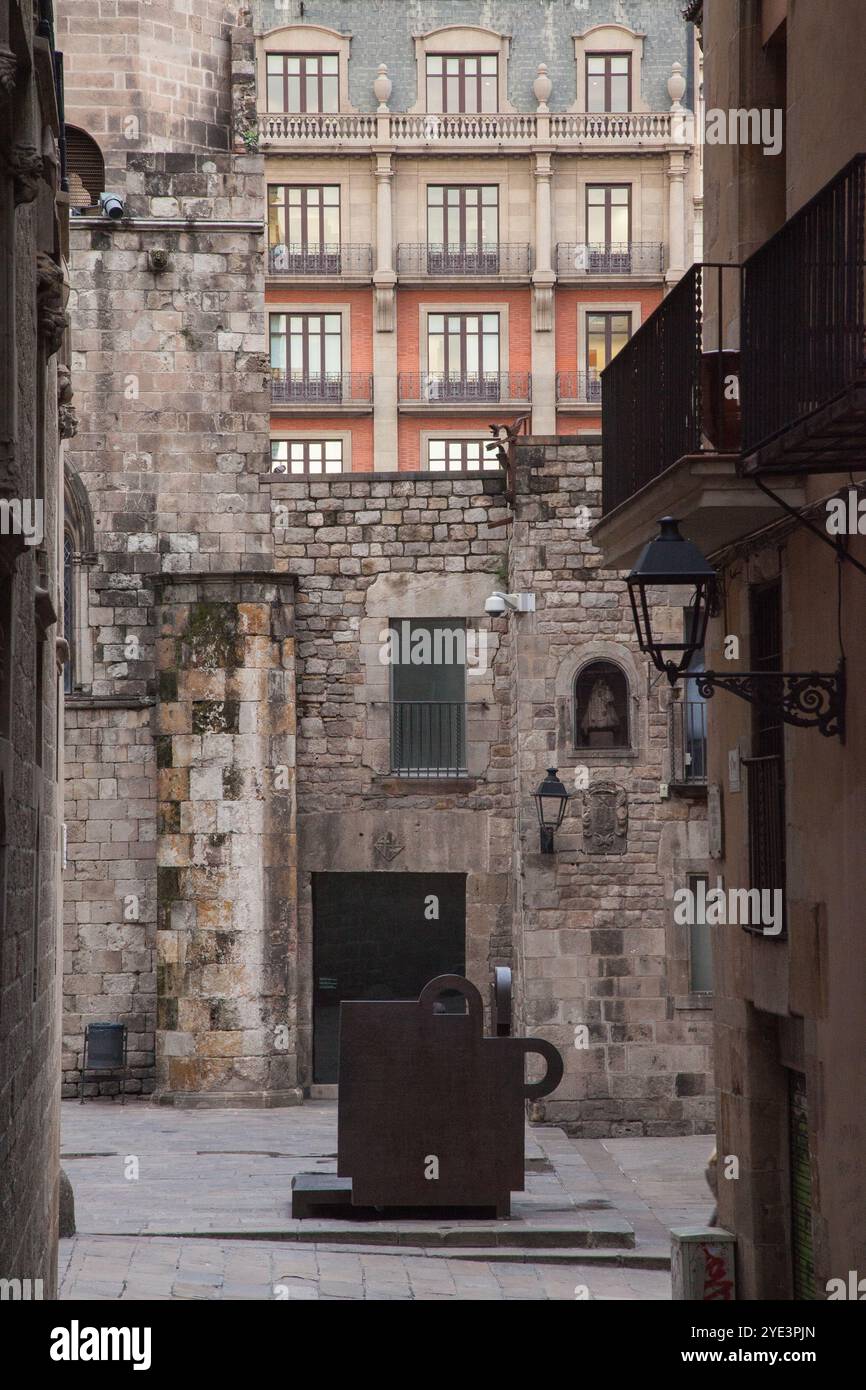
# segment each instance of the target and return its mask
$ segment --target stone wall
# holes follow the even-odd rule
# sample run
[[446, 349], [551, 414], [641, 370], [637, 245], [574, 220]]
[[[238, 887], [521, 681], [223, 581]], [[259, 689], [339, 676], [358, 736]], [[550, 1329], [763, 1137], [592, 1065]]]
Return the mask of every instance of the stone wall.
[[0, 1279], [41, 1281], [41, 1297], [56, 1297], [59, 1161], [59, 924], [63, 754], [58, 725], [62, 588], [62, 555], [59, 520], [63, 503], [63, 464], [59, 417], [69, 395], [59, 399], [58, 355], [66, 356], [64, 298], [65, 210], [57, 204], [59, 119], [54, 88], [53, 53], [48, 39], [35, 37], [33, 5], [0, 0], [0, 127], [3, 131], [3, 158], [0, 164], [0, 496], [4, 509], [0, 534]]
[[[76, 1094], [85, 1025], [89, 1020], [123, 1021], [130, 1029], [131, 1090], [152, 1090], [155, 1072], [157, 869], [155, 578], [161, 574], [256, 571], [271, 564], [272, 543], [268, 499], [259, 492], [258, 472], [267, 467], [267, 393], [265, 389], [259, 162], [253, 157], [131, 153], [124, 157], [124, 192], [131, 221], [75, 218], [71, 235], [72, 306], [78, 328], [72, 367], [81, 421], [71, 458], [92, 508], [93, 554], [83, 556], [87, 613], [79, 625], [73, 690], [66, 700], [70, 750], [64, 1051], [64, 1095]], [[98, 1087], [110, 1093], [117, 1085], [105, 1080]]]
[[[519, 779], [519, 825], [515, 826], [519, 981], [525, 1031], [547, 1037], [559, 1047], [567, 1063], [563, 1084], [536, 1112], [583, 1136], [679, 1134], [710, 1131], [713, 1124], [710, 1000], [690, 994], [687, 928], [674, 926], [672, 894], [706, 866], [705, 804], [698, 798], [661, 794], [671, 780], [668, 689], [648, 679], [647, 663], [638, 650], [623, 576], [603, 569], [586, 527], [600, 515], [600, 449], [567, 439], [522, 441], [517, 451], [516, 492], [509, 588], [534, 592], [537, 612], [512, 618], [511, 682], [515, 703], [514, 743]], [[632, 729], [628, 748], [576, 748], [573, 727], [574, 679], [587, 661], [615, 662], [629, 677]], [[553, 856], [541, 854], [532, 795], [548, 766], [555, 766], [572, 795]], [[659, 611], [653, 620], [675, 626], [682, 614]], [[576, 790], [576, 769], [585, 768], [586, 790]]]
[[[270, 477], [277, 565], [297, 575], [296, 628], [298, 671], [298, 981], [299, 1073], [303, 1085], [312, 1084], [311, 1041], [313, 961], [312, 875], [318, 872], [453, 873], [467, 875], [466, 972], [486, 995], [493, 965], [512, 961], [511, 838], [513, 754], [509, 739], [510, 695], [503, 655], [508, 640], [505, 621], [485, 616], [484, 602], [503, 577], [508, 545], [502, 477], [443, 479], [374, 474], [333, 480], [296, 482]], [[382, 661], [383, 639], [391, 622], [410, 617], [460, 620], [486, 634], [485, 669], [467, 677], [466, 739], [469, 777], [458, 779], [402, 779], [391, 775], [389, 732], [389, 666]]]

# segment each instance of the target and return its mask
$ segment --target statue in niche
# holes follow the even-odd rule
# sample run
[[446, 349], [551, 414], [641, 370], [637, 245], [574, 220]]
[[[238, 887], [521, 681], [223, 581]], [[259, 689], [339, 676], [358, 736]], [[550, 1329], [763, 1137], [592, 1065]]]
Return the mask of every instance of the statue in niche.
[[605, 676], [600, 676], [594, 681], [581, 723], [581, 731], [586, 747], [610, 747], [616, 744], [621, 720], [616, 708], [615, 696]]

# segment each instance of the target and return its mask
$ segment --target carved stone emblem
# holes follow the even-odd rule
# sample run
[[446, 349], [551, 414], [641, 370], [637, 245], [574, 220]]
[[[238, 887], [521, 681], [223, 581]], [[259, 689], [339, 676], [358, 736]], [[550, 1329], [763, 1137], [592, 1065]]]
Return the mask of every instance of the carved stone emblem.
[[392, 861], [404, 850], [404, 845], [399, 842], [393, 832], [387, 831], [379, 836], [374, 843], [375, 851], [380, 857], [388, 862]]
[[11, 94], [15, 88], [18, 62], [16, 54], [3, 44], [0, 48], [0, 91], [7, 95]]
[[51, 356], [59, 350], [69, 320], [63, 308], [63, 271], [46, 253], [39, 253], [37, 257], [37, 291], [38, 327], [40, 336], [44, 342], [47, 354]]
[[582, 818], [584, 852], [588, 854], [624, 854], [627, 847], [628, 812], [628, 796], [625, 789], [613, 783], [595, 783], [583, 793]]
[[11, 165], [14, 178], [14, 198], [16, 205], [27, 204], [36, 198], [43, 172], [43, 160], [41, 154], [35, 147], [21, 145], [13, 150]]

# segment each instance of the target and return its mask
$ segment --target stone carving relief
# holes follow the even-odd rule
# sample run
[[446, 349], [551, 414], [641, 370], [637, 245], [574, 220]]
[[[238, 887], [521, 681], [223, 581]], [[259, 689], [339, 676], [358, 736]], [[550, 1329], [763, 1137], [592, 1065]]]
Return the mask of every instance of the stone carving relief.
[[39, 334], [45, 346], [47, 355], [51, 356], [59, 350], [69, 321], [63, 307], [64, 281], [62, 269], [48, 254], [41, 252], [37, 255], [37, 301]]
[[582, 808], [583, 847], [585, 854], [622, 854], [626, 852], [628, 823], [628, 795], [626, 789], [612, 782], [600, 782], [592, 785], [583, 793]]
[[374, 847], [378, 856], [388, 862], [392, 861], [403, 851], [404, 846], [390, 830], [379, 836], [374, 843]]

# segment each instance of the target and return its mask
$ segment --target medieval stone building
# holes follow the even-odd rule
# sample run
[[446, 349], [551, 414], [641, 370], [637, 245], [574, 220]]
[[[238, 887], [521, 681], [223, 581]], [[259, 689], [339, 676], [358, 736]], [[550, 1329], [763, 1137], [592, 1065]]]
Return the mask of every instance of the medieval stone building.
[[[537, 1114], [584, 1134], [685, 1133], [711, 1129], [710, 985], [704, 940], [672, 923], [673, 888], [705, 873], [703, 711], [650, 683], [637, 654], [620, 574], [604, 570], [587, 533], [601, 503], [596, 370], [648, 308], [683, 269], [692, 226], [690, 153], [677, 126], [692, 50], [676, 5], [634, 4], [630, 28], [592, 0], [558, 94], [538, 68], [559, 56], [575, 7], [544, 0], [544, 34], [515, 3], [408, 5], [397, 34], [382, 5], [328, 2], [242, 13], [229, 25], [217, 0], [152, 4], [115, 19], [80, 0], [66, 45], [68, 126], [74, 131], [81, 189], [71, 234], [77, 489], [67, 515], [72, 655], [67, 677], [67, 837], [64, 1095], [77, 1094], [83, 1030], [90, 1019], [122, 1020], [129, 1027], [132, 1088], [173, 1104], [283, 1105], [330, 1093], [337, 1080], [337, 1018], [342, 997], [410, 997], [435, 973], [466, 973], [486, 994], [494, 965], [514, 967], [520, 1026], [557, 1042], [567, 1062], [564, 1083]], [[445, 56], [457, 65], [459, 120], [449, 146], [429, 85], [419, 121], [399, 73]], [[551, 853], [541, 853], [533, 793], [552, 766], [572, 793]], [[458, 235], [417, 233], [420, 186], [424, 218], [438, 205], [430, 188], [463, 189]], [[607, 222], [574, 223], [592, 167]], [[509, 472], [483, 447], [493, 425], [510, 427]], [[514, 233], [466, 231], [494, 202]], [[586, 284], [552, 250], [581, 243]], [[637, 236], [614, 209], [629, 206], [654, 233]], [[121, 201], [117, 219], [97, 200], [105, 191]], [[658, 617], [676, 631], [684, 614], [667, 608]], [[658, 245], [657, 265], [637, 255], [646, 241]], [[278, 149], [267, 146], [279, 102]]]
[[38, 23], [31, 2], [4, 0], [0, 4], [0, 517], [0, 1276], [26, 1297], [55, 1296], [59, 1169], [60, 953], [59, 928], [63, 756], [61, 673], [65, 649], [58, 618], [62, 611], [63, 438], [74, 429], [65, 341], [67, 229], [62, 167], [62, 93], [49, 4], [40, 5]]

